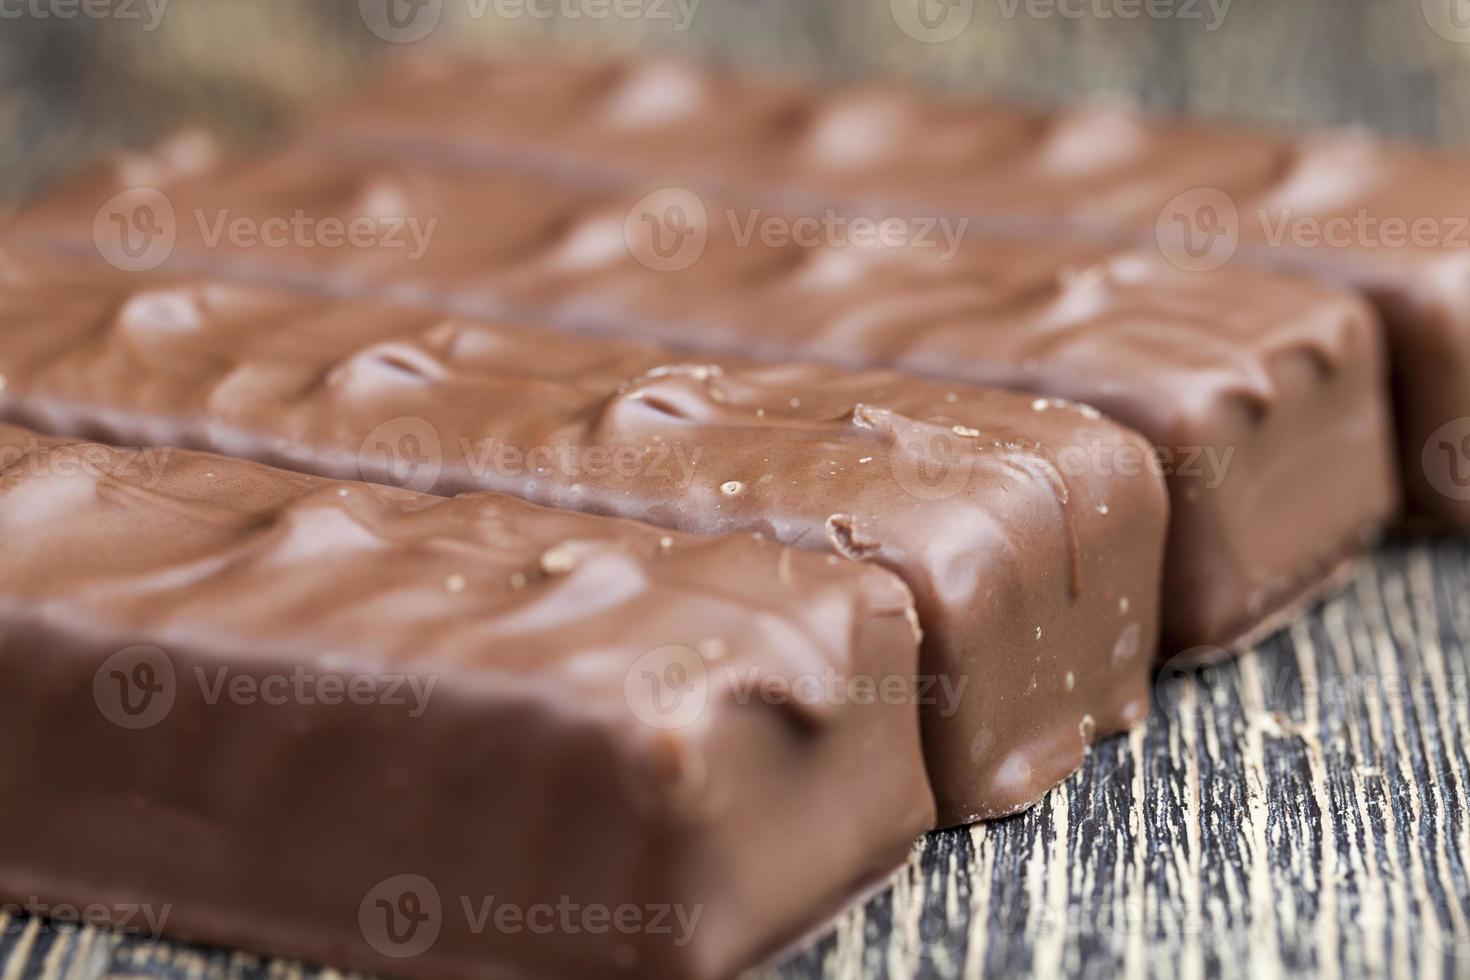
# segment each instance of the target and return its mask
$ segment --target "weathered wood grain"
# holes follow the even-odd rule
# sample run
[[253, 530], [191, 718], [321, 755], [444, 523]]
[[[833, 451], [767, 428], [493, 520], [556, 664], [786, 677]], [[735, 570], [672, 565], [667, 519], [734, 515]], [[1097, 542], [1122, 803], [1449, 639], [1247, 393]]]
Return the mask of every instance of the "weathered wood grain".
[[[1097, 747], [1083, 771], [1025, 815], [969, 830], [930, 835], [884, 893], [841, 917], [815, 944], [755, 974], [763, 980], [814, 978], [1151, 977], [1470, 977], [1470, 758], [1470, 541], [1400, 540], [1377, 550], [1344, 589], [1234, 663], [1202, 668], [1175, 663], [1160, 673], [1156, 711], [1145, 729]], [[703, 0], [689, 32], [650, 22], [446, 21], [449, 36], [468, 45], [516, 44], [541, 36], [677, 51], [818, 77], [905, 74], [937, 87], [990, 92], [1040, 102], [1119, 97], [1165, 110], [1278, 125], [1365, 122], [1395, 133], [1470, 142], [1470, 48], [1433, 33], [1420, 0], [1236, 0], [1215, 32], [1185, 21], [1008, 17], [1000, 0], [976, 0], [973, 25], [951, 44], [922, 45], [896, 30], [887, 0]], [[106, 147], [144, 144], [181, 123], [201, 123], [242, 138], [270, 129], [297, 107], [344, 96], [388, 49], [363, 28], [355, 0], [173, 0], [156, 32], [118, 21], [3, 21], [0, 31], [0, 198], [11, 202]], [[282, 978], [317, 975], [295, 965], [54, 923], [0, 911], [0, 980], [98, 980], [105, 976]]]

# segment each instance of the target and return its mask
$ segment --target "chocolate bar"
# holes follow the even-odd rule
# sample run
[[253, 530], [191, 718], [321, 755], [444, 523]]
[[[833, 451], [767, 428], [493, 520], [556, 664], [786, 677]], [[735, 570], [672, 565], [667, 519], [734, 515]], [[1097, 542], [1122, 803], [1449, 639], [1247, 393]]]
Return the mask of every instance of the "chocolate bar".
[[[840, 562], [747, 537], [696, 538], [623, 521], [552, 511], [493, 494], [446, 498], [300, 475], [228, 458], [170, 449], [119, 450], [0, 427], [0, 736], [7, 746], [0, 768], [0, 899], [151, 908], [169, 935], [397, 974], [430, 977], [726, 977], [800, 936], [900, 865], [933, 816], [917, 724], [917, 637], [910, 594], [897, 578], [871, 564]], [[804, 694], [803, 678], [837, 677], [840, 697]], [[864, 679], [882, 694], [858, 697]]]
[[966, 215], [992, 228], [1047, 230], [1065, 221], [1107, 236], [1121, 222], [1154, 221], [1176, 192], [1169, 187], [1213, 187], [1237, 195], [1265, 186], [1280, 173], [1289, 156], [1278, 141], [1253, 133], [1197, 124], [1156, 122], [1115, 107], [1095, 106], [1055, 112], [936, 98], [892, 83], [833, 89], [760, 80], [672, 59], [543, 59], [476, 64], [441, 59], [408, 61], [360, 101], [304, 125], [301, 136], [311, 142], [502, 169], [526, 168], [588, 183], [659, 181], [702, 189], [739, 188], [825, 205], [877, 206], [882, 213], [901, 213], [908, 207]]
[[1388, 328], [1402, 477], [1414, 521], [1450, 529], [1470, 528], [1470, 282], [1465, 269], [1470, 248], [1462, 156], [1388, 143], [1360, 132], [1289, 139], [1193, 123], [1156, 121], [1116, 109], [1090, 108], [1046, 113], [940, 100], [892, 87], [828, 90], [775, 86], [678, 63], [610, 61], [579, 64], [543, 61], [479, 66], [414, 63], [360, 103], [310, 128], [311, 139], [341, 146], [503, 168], [521, 163], [580, 179], [661, 180], [742, 188], [763, 198], [901, 213], [966, 215], [980, 228], [1076, 238], [1145, 238], [1187, 269], [1206, 269], [1231, 261], [1346, 283], [1370, 296]]
[[[888, 368], [1024, 392], [1088, 404], [1145, 434], [1155, 445], [1171, 491], [1173, 518], [1165, 580], [1164, 645], [1169, 650], [1232, 645], [1316, 589], [1397, 507], [1381, 338], [1367, 304], [1339, 289], [1242, 269], [1205, 274], [1182, 271], [1155, 255], [1093, 244], [968, 236], [955, 225], [900, 225], [897, 243], [860, 236], [852, 225], [805, 229], [790, 212], [744, 207], [681, 189], [618, 193], [577, 189], [536, 177], [325, 157], [299, 148], [259, 160], [218, 164], [210, 153], [186, 148], [104, 166], [23, 213], [12, 233], [93, 252], [91, 215], [136, 179], [171, 201], [176, 231], [162, 264], [439, 306], [471, 315], [542, 320], [569, 329], [652, 339], [688, 350]], [[305, 221], [434, 227], [419, 258], [398, 247], [320, 248], [307, 236], [275, 245], [210, 235], [223, 213], [254, 228], [296, 213]], [[1356, 489], [1329, 499], [1313, 490], [1324, 483]]]
[[[1290, 166], [1268, 188], [1217, 206], [1232, 219], [1225, 231], [1238, 227], [1239, 248], [1228, 233], [1218, 254], [1237, 263], [1288, 270], [1340, 282], [1362, 291], [1373, 301], [1385, 324], [1393, 368], [1397, 434], [1409, 510], [1417, 525], [1470, 530], [1470, 205], [1465, 204], [1466, 164], [1464, 157], [1389, 144], [1362, 133], [1315, 136], [1295, 143]], [[1181, 232], [1199, 237], [1212, 231], [1195, 195], [1185, 192], [1182, 202], [1195, 208]], [[1164, 247], [1177, 252], [1182, 243], [1165, 239]]]
[[728, 358], [687, 360], [663, 348], [450, 318], [412, 308], [325, 299], [194, 277], [148, 281], [109, 269], [31, 260], [12, 251], [0, 263], [0, 320], [8, 338], [0, 357], [0, 416], [54, 433], [77, 433], [121, 445], [186, 445], [337, 478], [357, 478], [442, 494], [492, 489], [565, 509], [627, 517], [697, 533], [756, 532], [779, 542], [891, 568], [913, 588], [924, 633], [924, 736], [942, 824], [1020, 811], [1076, 769], [1093, 740], [1140, 722], [1148, 711], [1167, 505], [1145, 441], [1084, 407], [1001, 392], [925, 383], [891, 372], [850, 373], [819, 366], [749, 364]]

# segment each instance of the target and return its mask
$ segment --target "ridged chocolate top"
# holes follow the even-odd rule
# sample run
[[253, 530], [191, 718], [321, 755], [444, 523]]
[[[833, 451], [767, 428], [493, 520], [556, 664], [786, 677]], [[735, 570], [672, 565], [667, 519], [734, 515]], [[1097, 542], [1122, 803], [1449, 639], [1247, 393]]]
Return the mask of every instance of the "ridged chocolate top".
[[[893, 372], [847, 372], [814, 364], [762, 365], [730, 358], [685, 359], [664, 348], [454, 318], [376, 303], [351, 303], [190, 276], [147, 277], [8, 253], [0, 261], [0, 319], [9, 341], [0, 352], [0, 416], [50, 431], [92, 434], [115, 443], [198, 446], [339, 478], [359, 478], [441, 493], [497, 489], [547, 505], [632, 518], [695, 533], [756, 532], [783, 543], [897, 570], [916, 594], [929, 674], [970, 685], [958, 717], [935, 713], [931, 761], [950, 822], [1025, 806], [1049, 786], [1096, 730], [1083, 717], [1108, 731], [1139, 716], [1158, 625], [1159, 577], [1168, 504], [1142, 438], [1074, 403], [916, 380]], [[980, 730], [1002, 731], [1005, 755], [993, 741], [974, 748]], [[1071, 734], [1060, 747], [1038, 734], [1046, 725]], [[1120, 702], [1104, 711], [1094, 703], [1103, 689]]]
[[591, 181], [613, 174], [763, 186], [813, 198], [900, 208], [923, 205], [1025, 226], [1057, 221], [1151, 222], [1180, 189], [1211, 186], [1238, 195], [1266, 185], [1286, 166], [1289, 153], [1280, 142], [1262, 135], [1203, 125], [1150, 120], [1122, 109], [1095, 107], [1048, 113], [959, 100], [949, 101], [892, 84], [836, 89], [768, 83], [677, 60], [507, 61], [485, 65], [417, 61], [324, 125], [312, 125], [309, 138], [371, 145], [387, 142], [447, 145], [460, 160], [553, 166]]
[[[782, 542], [909, 559], [951, 553], [958, 540], [934, 540], [933, 526], [975, 529], [979, 520], [1004, 534], [1004, 514], [1025, 501], [1046, 500], [1071, 551], [1105, 517], [1097, 504], [1147, 508], [1159, 495], [1151, 476], [1119, 477], [1081, 465], [1067, 450], [1140, 450], [1142, 441], [1083, 406], [913, 379], [891, 372], [846, 372], [815, 365], [759, 365], [728, 358], [680, 359], [666, 349], [607, 339], [589, 339], [372, 303], [355, 304], [191, 276], [142, 279], [106, 269], [10, 253], [0, 257], [0, 318], [8, 335], [0, 368], [7, 381], [0, 398], [52, 428], [82, 417], [114, 429], [121, 441], [192, 445], [263, 441], [267, 453], [320, 452], [332, 471], [393, 479], [381, 470], [414, 462], [402, 440], [383, 450], [377, 440], [413, 436], [423, 452], [418, 472], [392, 481], [443, 493], [507, 487], [546, 503], [644, 517], [652, 507], [659, 523], [704, 533], [759, 529]], [[599, 447], [622, 459], [594, 477], [578, 479], [590, 461], [575, 458]], [[1078, 589], [1071, 572], [1055, 586]], [[546, 449], [539, 479], [534, 449]], [[516, 449], [525, 466], [496, 448]]]
[[[167, 201], [175, 234], [163, 263], [294, 285], [438, 305], [472, 314], [551, 319], [563, 326], [655, 340], [694, 350], [875, 365], [1064, 397], [1096, 406], [1165, 446], [1223, 401], [1263, 415], [1279, 398], [1279, 359], [1308, 357], [1329, 375], [1375, 325], [1364, 301], [1330, 285], [1235, 268], [1199, 273], [1176, 268], [1159, 255], [1066, 241], [1018, 241], [964, 234], [964, 225], [908, 222], [900, 245], [869, 244], [842, 225], [809, 238], [771, 239], [762, 229], [792, 229], [793, 214], [668, 188], [650, 194], [585, 190], [533, 176], [438, 168], [406, 162], [332, 158], [300, 149], [247, 161], [220, 163], [209, 139], [191, 136], [147, 156], [125, 156], [98, 167], [27, 209], [11, 227], [11, 236], [68, 245], [95, 255], [93, 220], [112, 195], [138, 188], [156, 189]], [[278, 245], [228, 234], [226, 221], [244, 221], [254, 230], [299, 215], [315, 230], [325, 221], [358, 222], [377, 233], [362, 247], [323, 247], [317, 231], [283, 232]], [[664, 256], [655, 239], [675, 217], [690, 251]]]
[[545, 696], [588, 716], [637, 724], [623, 697], [624, 676], [637, 657], [669, 643], [721, 650], [725, 662], [794, 673], [851, 669], [852, 637], [866, 619], [913, 618], [909, 593], [897, 579], [872, 566], [833, 561], [746, 537], [696, 538], [628, 522], [551, 510], [492, 493], [446, 498], [286, 472], [246, 461], [168, 448], [120, 450], [2, 425], [0, 431], [0, 529], [7, 553], [0, 565], [0, 594], [7, 605], [86, 614], [90, 629], [132, 630], [154, 643], [211, 636], [216, 646], [293, 652], [321, 665], [519, 677], [544, 689]]

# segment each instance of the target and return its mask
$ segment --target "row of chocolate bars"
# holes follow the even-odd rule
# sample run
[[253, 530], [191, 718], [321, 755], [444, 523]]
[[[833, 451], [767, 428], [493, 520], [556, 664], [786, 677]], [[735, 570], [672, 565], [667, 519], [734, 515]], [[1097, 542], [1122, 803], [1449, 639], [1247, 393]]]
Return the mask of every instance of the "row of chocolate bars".
[[[1022, 811], [1078, 766], [1092, 742], [1146, 718], [1155, 653], [1224, 651], [1277, 622], [1395, 519], [1448, 530], [1470, 526], [1470, 261], [1446, 208], [1470, 199], [1461, 162], [1351, 134], [1292, 141], [1090, 110], [1052, 115], [932, 100], [889, 88], [825, 91], [769, 85], [674, 63], [410, 65], [351, 110], [311, 122], [281, 148], [228, 160], [197, 135], [91, 169], [21, 211], [0, 250], [0, 418], [0, 501], [0, 742], [0, 893], [51, 900], [167, 903], [177, 935], [412, 975], [724, 977], [795, 940], [898, 866], [923, 830]], [[522, 914], [518, 928], [470, 914], [483, 895]]]

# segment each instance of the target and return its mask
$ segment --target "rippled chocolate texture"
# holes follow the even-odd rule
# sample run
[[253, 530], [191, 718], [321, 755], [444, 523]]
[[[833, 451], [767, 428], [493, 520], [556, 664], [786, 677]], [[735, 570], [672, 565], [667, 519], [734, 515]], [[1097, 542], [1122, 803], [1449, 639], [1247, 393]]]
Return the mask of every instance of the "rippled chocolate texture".
[[682, 63], [610, 61], [575, 64], [541, 61], [479, 66], [417, 63], [332, 121], [313, 124], [310, 135], [319, 141], [486, 166], [529, 166], [586, 181], [658, 179], [743, 189], [769, 199], [922, 214], [965, 214], [990, 230], [1084, 239], [1141, 237], [1195, 269], [1182, 235], [1216, 260], [1320, 277], [1362, 289], [1388, 325], [1403, 483], [1412, 517], [1440, 527], [1470, 529], [1470, 212], [1466, 156], [1397, 145], [1360, 132], [1289, 138], [1145, 117], [1118, 109], [1088, 108], [1047, 113], [941, 99], [888, 85], [833, 90], [772, 85]]
[[[689, 350], [889, 368], [1088, 403], [1146, 435], [1163, 453], [1173, 508], [1163, 612], [1166, 650], [1232, 645], [1309, 593], [1386, 521], [1397, 507], [1382, 339], [1365, 302], [1337, 288], [1241, 269], [1186, 273], [1155, 255], [1092, 244], [954, 236], [955, 225], [916, 227], [897, 245], [875, 244], [842, 225], [781, 239], [793, 216], [683, 191], [594, 191], [530, 175], [325, 156], [299, 147], [255, 160], [220, 162], [207, 141], [181, 140], [153, 155], [118, 159], [79, 177], [20, 216], [14, 233], [125, 261], [106, 225], [94, 241], [93, 220], [116, 194], [151, 186], [174, 215], [172, 249], [157, 261], [339, 293], [372, 294], [483, 315], [533, 318], [568, 329], [651, 339]], [[306, 230], [273, 243], [217, 232], [224, 217], [258, 228], [298, 214], [306, 221], [424, 230], [422, 255], [406, 241], [356, 247], [322, 247]], [[1092, 465], [1112, 470], [1117, 462], [1104, 455]], [[1352, 495], [1322, 492], [1352, 485]]]
[[1144, 467], [1127, 476], [1093, 464], [1146, 457], [1147, 443], [1088, 409], [1001, 392], [927, 383], [889, 372], [849, 373], [826, 367], [683, 359], [667, 349], [456, 319], [412, 309], [312, 297], [193, 277], [144, 280], [108, 269], [28, 259], [11, 250], [0, 261], [0, 321], [8, 341], [0, 351], [0, 415], [51, 432], [84, 434], [117, 444], [191, 446], [342, 478], [360, 478], [441, 493], [494, 489], [557, 507], [634, 518], [693, 533], [756, 532], [783, 543], [890, 567], [914, 589], [924, 634], [924, 671], [934, 677], [922, 715], [931, 773], [946, 825], [1021, 810], [1077, 767], [1089, 743], [1146, 716], [1167, 506], [1161, 481]]
[[1153, 122], [1121, 109], [1093, 107], [1055, 113], [937, 98], [890, 83], [838, 89], [771, 83], [673, 60], [511, 61], [475, 65], [441, 59], [413, 61], [355, 105], [304, 127], [304, 137], [322, 142], [413, 152], [476, 166], [535, 168], [590, 182], [653, 176], [701, 187], [756, 187], [822, 203], [873, 204], [890, 213], [911, 206], [973, 214], [990, 224], [1038, 231], [1065, 220], [1108, 233], [1119, 221], [1154, 221], [1179, 184], [1245, 194], [1277, 176], [1287, 159], [1281, 145], [1260, 135], [1195, 124]]
[[1410, 514], [1422, 523], [1449, 529], [1470, 529], [1470, 158], [1385, 143], [1360, 132], [1314, 137], [1294, 144], [1291, 163], [1279, 179], [1240, 200], [1238, 209], [1242, 244], [1234, 259], [1337, 280], [1363, 291], [1374, 303], [1385, 324], [1393, 368], [1397, 431]]
[[[813, 928], [899, 865], [933, 818], [915, 711], [916, 630], [909, 591], [888, 572], [746, 537], [692, 537], [622, 521], [548, 510], [491, 493], [445, 498], [290, 473], [243, 461], [178, 450], [121, 451], [0, 425], [0, 795], [23, 804], [0, 807], [0, 898], [161, 909], [171, 935], [410, 976], [725, 978]], [[801, 677], [882, 678], [888, 697], [781, 701], [761, 691], [800, 690]]]

